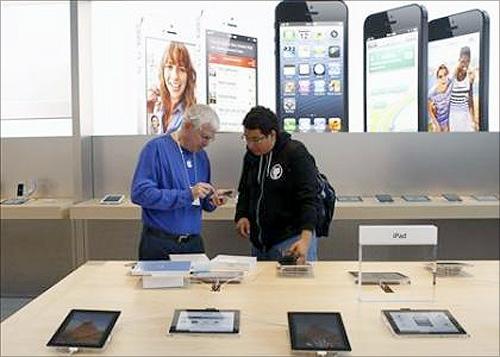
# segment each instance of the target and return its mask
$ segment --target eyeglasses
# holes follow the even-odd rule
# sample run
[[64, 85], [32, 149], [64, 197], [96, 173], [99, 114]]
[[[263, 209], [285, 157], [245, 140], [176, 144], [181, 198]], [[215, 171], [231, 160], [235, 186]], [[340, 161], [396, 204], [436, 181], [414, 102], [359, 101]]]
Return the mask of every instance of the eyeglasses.
[[263, 135], [259, 137], [250, 138], [252, 137], [247, 137], [244, 135], [242, 135], [241, 138], [243, 140], [247, 142], [247, 143], [251, 143], [256, 144], [260, 143], [265, 139], [268, 137], [265, 135]]

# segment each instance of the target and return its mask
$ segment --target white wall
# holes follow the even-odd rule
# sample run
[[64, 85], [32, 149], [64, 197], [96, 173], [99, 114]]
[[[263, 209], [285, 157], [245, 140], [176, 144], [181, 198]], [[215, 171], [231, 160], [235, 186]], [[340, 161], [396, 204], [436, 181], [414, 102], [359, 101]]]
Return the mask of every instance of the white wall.
[[55, 136], [72, 134], [71, 113], [70, 23], [69, 1], [2, 1], [1, 6], [1, 101], [2, 137], [17, 136]]

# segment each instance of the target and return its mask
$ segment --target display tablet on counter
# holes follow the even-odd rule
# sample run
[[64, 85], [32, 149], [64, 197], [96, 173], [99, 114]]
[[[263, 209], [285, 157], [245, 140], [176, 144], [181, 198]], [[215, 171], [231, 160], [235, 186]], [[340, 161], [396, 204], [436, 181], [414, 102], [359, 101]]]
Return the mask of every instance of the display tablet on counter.
[[288, 324], [292, 350], [297, 351], [351, 351], [351, 348], [346, 331], [343, 324], [341, 314], [337, 312], [288, 312]]
[[403, 195], [402, 197], [405, 201], [410, 202], [428, 202], [430, 201], [429, 197], [428, 197], [424, 195]]
[[382, 203], [390, 203], [394, 202], [394, 200], [391, 195], [387, 194], [378, 194], [374, 196], [377, 200], [378, 201]]
[[450, 202], [460, 202], [463, 200], [457, 194], [449, 193], [446, 193], [442, 194], [443, 198]]
[[[377, 285], [381, 283], [392, 284], [399, 284], [410, 283], [410, 278], [402, 273], [396, 272], [362, 272], [362, 285]], [[356, 278], [355, 282], [358, 283], [358, 271], [349, 271], [349, 274]]]
[[111, 205], [116, 204], [120, 204], [124, 199], [124, 195], [120, 194], [107, 194], [101, 199], [100, 203], [103, 204], [107, 204]]
[[467, 337], [468, 335], [463, 328], [448, 310], [421, 310], [402, 309], [398, 310], [382, 310], [382, 314], [390, 326], [393, 333], [399, 336], [458, 336]]
[[346, 195], [342, 196], [337, 196], [337, 201], [340, 202], [362, 202], [362, 198], [359, 196], [353, 196]]
[[175, 310], [174, 317], [169, 330], [170, 333], [174, 333], [219, 334], [235, 334], [239, 333], [239, 326], [240, 314], [239, 310], [227, 310], [205, 309], [189, 309], [185, 310]]
[[498, 201], [498, 199], [496, 196], [492, 195], [472, 195], [471, 197], [478, 201], [491, 202]]
[[47, 346], [54, 347], [74, 347], [97, 348], [102, 348], [106, 342], [121, 312], [116, 311], [86, 310], [72, 309], [47, 344]]

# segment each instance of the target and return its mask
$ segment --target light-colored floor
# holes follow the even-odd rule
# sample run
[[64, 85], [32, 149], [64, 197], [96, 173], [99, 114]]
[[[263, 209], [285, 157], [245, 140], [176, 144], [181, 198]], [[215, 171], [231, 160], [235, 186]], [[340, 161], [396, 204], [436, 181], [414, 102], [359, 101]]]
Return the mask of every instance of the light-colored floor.
[[33, 299], [29, 298], [0, 298], [1, 321], [2, 321], [9, 316], [21, 308]]

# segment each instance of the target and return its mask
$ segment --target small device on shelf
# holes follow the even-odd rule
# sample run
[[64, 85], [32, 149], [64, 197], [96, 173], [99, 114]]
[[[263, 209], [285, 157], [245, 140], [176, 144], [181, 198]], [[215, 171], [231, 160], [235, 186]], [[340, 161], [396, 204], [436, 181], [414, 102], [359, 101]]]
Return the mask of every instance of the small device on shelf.
[[109, 205], [117, 205], [123, 202], [124, 200], [124, 195], [120, 194], [107, 194], [100, 200], [100, 204]]

